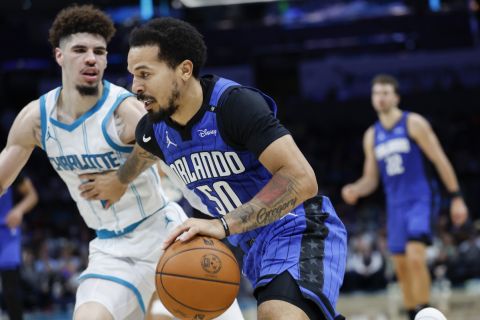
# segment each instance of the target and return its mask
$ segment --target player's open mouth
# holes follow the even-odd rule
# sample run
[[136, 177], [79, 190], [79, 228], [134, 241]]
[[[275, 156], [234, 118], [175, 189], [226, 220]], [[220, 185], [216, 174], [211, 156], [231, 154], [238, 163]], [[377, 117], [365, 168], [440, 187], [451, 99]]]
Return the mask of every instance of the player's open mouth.
[[144, 106], [147, 111], [151, 109], [151, 103], [152, 105], [155, 101], [155, 99], [150, 97], [146, 97], [146, 96], [142, 94], [138, 94], [137, 97], [138, 100], [144, 103]]
[[155, 102], [154, 101], [153, 99], [146, 99], [148, 100], [144, 100], [144, 106], [147, 111], [149, 111], [151, 109], [151, 105]]
[[82, 76], [88, 81], [96, 81], [98, 78], [98, 72], [95, 70], [86, 70], [82, 72]]

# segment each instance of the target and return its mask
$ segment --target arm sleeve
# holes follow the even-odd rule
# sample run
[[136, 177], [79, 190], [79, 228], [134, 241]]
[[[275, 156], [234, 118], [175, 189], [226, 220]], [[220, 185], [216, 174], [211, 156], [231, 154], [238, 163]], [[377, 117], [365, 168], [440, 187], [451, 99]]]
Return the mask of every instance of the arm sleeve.
[[147, 114], [142, 117], [137, 125], [135, 133], [136, 139], [137, 144], [141, 147], [159, 158], [164, 159], [163, 154], [157, 142], [153, 128], [153, 124], [149, 120]]
[[249, 88], [239, 88], [232, 91], [222, 106], [219, 110], [220, 123], [220, 128], [223, 132], [225, 141], [232, 146], [241, 149], [246, 149], [254, 153], [257, 157], [273, 142], [279, 138], [290, 133], [288, 132], [274, 115], [267, 102], [261, 94]]

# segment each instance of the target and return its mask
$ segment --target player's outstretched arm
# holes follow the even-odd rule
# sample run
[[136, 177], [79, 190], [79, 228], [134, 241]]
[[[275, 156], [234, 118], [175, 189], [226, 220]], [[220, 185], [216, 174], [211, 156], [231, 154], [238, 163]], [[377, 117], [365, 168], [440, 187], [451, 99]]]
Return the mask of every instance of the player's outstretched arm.
[[16, 118], [10, 130], [8, 137], [7, 144], [0, 154], [0, 194], [2, 194], [14, 181], [29, 158], [35, 146], [41, 146], [40, 113], [38, 100], [32, 102], [22, 109]]
[[363, 146], [365, 158], [363, 172], [362, 176], [356, 181], [354, 183], [348, 184], [342, 188], [342, 196], [345, 202], [349, 204], [355, 204], [358, 200], [358, 198], [366, 196], [374, 192], [378, 186], [379, 180], [379, 176], [378, 169], [374, 153], [374, 128], [370, 127], [364, 134], [363, 142]]
[[[242, 233], [274, 222], [282, 217], [304, 201], [316, 195], [318, 191], [317, 181], [313, 170], [299, 149], [290, 135], [285, 135], [270, 144], [260, 155], [259, 160], [272, 174], [272, 178], [256, 196], [246, 203], [225, 215], [226, 228], [228, 227], [230, 234]], [[189, 219], [171, 232], [164, 242], [163, 247], [168, 247], [178, 236], [180, 241], [186, 241], [197, 234], [201, 234], [221, 239], [228, 236], [220, 220]]]
[[451, 207], [451, 214], [452, 220], [456, 225], [460, 225], [464, 223], [468, 216], [468, 210], [460, 193], [460, 187], [452, 165], [448, 159], [438, 139], [427, 120], [418, 114], [413, 113], [409, 115], [407, 123], [409, 134], [416, 142], [430, 161], [433, 163], [442, 181], [446, 188], [450, 193], [456, 195], [452, 198]]

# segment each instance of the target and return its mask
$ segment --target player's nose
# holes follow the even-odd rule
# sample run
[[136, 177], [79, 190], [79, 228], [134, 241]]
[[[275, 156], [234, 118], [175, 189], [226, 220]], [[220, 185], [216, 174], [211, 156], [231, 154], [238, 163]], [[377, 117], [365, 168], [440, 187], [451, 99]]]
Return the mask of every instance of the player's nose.
[[132, 87], [132, 92], [136, 94], [139, 94], [144, 92], [144, 88], [141, 82], [135, 77], [133, 78]]
[[94, 50], [89, 50], [86, 52], [85, 61], [88, 65], [91, 65], [96, 63], [96, 57], [93, 51]]

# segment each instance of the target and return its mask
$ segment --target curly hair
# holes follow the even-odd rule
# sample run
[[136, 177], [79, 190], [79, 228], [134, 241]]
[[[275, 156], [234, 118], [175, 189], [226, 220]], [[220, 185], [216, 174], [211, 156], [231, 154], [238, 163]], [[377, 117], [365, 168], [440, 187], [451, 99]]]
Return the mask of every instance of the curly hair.
[[169, 17], [157, 18], [150, 21], [145, 24], [134, 29], [130, 36], [129, 43], [130, 47], [135, 47], [151, 45], [159, 47], [159, 51], [158, 58], [166, 62], [171, 68], [176, 68], [183, 60], [190, 60], [193, 64], [193, 69], [192, 73], [195, 78], [198, 78], [201, 69], [205, 64], [207, 53], [207, 49], [202, 36], [195, 27], [184, 21]]
[[66, 37], [76, 33], [88, 33], [102, 36], [106, 40], [107, 44], [116, 32], [112, 19], [99, 9], [91, 5], [73, 5], [62, 10], [58, 13], [49, 31], [49, 41], [52, 47], [55, 48], [59, 46], [61, 40]]

